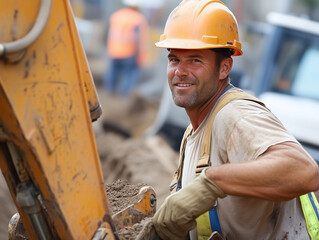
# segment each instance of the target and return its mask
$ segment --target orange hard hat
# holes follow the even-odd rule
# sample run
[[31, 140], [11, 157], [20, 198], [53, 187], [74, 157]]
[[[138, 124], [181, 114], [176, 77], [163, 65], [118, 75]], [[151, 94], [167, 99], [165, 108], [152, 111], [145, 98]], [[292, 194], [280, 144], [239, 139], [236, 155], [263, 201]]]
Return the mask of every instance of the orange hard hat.
[[239, 41], [238, 32], [238, 24], [232, 12], [227, 8], [225, 4], [217, 0], [183, 0], [171, 13], [168, 18], [165, 27], [164, 32], [161, 36], [159, 42], [155, 43], [156, 46], [160, 48], [191, 49], [203, 49], [224, 48], [233, 49], [233, 56], [237, 56], [242, 55], [241, 44]]

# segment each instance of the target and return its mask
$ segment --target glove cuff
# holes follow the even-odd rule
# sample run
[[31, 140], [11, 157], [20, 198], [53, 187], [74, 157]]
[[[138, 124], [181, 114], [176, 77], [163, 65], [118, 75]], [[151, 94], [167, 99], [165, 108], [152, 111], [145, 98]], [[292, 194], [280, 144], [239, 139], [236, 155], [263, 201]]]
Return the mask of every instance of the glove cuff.
[[221, 188], [220, 188], [211, 180], [206, 176], [206, 173], [205, 173], [208, 168], [209, 167], [205, 168], [204, 168], [199, 176], [198, 176], [205, 185], [210, 188], [213, 192], [217, 194], [219, 198], [223, 198], [227, 196], [226, 195]]

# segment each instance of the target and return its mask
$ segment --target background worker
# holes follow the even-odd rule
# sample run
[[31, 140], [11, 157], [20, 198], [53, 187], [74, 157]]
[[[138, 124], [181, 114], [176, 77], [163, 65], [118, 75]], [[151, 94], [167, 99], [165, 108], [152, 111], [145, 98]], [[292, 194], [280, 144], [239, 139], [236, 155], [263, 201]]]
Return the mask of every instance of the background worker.
[[141, 76], [141, 67], [147, 62], [147, 53], [148, 35], [149, 27], [146, 19], [138, 10], [138, 0], [122, 0], [126, 7], [115, 12], [111, 15], [107, 43], [107, 51], [109, 58], [109, 65], [108, 70], [104, 76], [103, 83], [105, 90], [112, 93], [118, 93], [123, 96], [128, 95], [134, 88], [138, 82]]
[[[229, 75], [233, 63], [232, 56], [242, 55], [241, 45], [238, 38], [237, 21], [230, 11], [221, 1], [197, 0], [184, 0], [169, 16], [161, 40], [156, 43], [157, 47], [169, 49], [167, 71], [168, 81], [175, 104], [186, 109], [191, 123], [191, 127], [185, 138], [185, 145], [182, 145], [180, 166], [176, 174], [176, 184], [173, 183], [171, 187], [177, 186], [177, 192], [170, 195], [155, 214], [153, 222], [158, 234], [164, 239], [206, 239], [208, 239], [214, 230], [228, 240], [253, 239], [310, 239], [298, 196], [318, 189], [319, 185], [317, 164], [304, 150], [294, 137], [288, 132], [277, 118], [258, 100], [237, 99], [232, 101], [219, 110], [214, 119], [209, 135], [211, 139], [210, 144], [205, 141], [205, 133], [209, 127], [209, 121], [217, 105], [225, 96], [243, 91], [230, 85]], [[196, 178], [196, 171], [201, 172], [199, 166], [201, 147], [209, 144], [209, 164]], [[205, 213], [208, 217], [205, 221]]]

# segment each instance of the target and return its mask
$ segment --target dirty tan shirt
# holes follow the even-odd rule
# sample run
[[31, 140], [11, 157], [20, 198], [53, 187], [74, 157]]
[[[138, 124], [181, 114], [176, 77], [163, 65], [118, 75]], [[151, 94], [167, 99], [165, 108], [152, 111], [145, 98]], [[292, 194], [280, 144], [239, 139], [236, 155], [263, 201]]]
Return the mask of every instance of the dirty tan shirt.
[[[211, 157], [211, 162], [212, 166], [217, 166], [228, 163], [237, 163], [256, 160], [256, 158], [267, 150], [270, 146], [287, 141], [291, 141], [296, 142], [295, 138], [285, 129], [276, 117], [262, 106], [255, 102], [244, 100], [235, 100], [228, 104], [217, 114], [212, 128]], [[282, 240], [310, 239], [308, 235], [300, 203], [299, 198], [294, 199], [286, 202], [274, 202], [252, 198], [231, 196], [227, 196], [226, 198], [218, 200], [218, 214], [224, 237], [228, 240], [257, 240], [261, 239]], [[196, 164], [200, 154], [200, 148], [208, 118], [206, 118], [199, 127], [187, 140], [182, 177], [182, 187], [187, 185], [195, 176]]]

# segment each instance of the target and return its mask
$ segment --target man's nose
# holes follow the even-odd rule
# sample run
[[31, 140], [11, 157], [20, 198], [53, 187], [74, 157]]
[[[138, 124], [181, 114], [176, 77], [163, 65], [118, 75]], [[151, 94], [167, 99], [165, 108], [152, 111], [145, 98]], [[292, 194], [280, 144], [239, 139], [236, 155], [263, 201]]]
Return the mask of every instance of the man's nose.
[[176, 67], [175, 74], [176, 76], [181, 77], [188, 75], [188, 70], [186, 64], [182, 62], [179, 62], [178, 66]]

